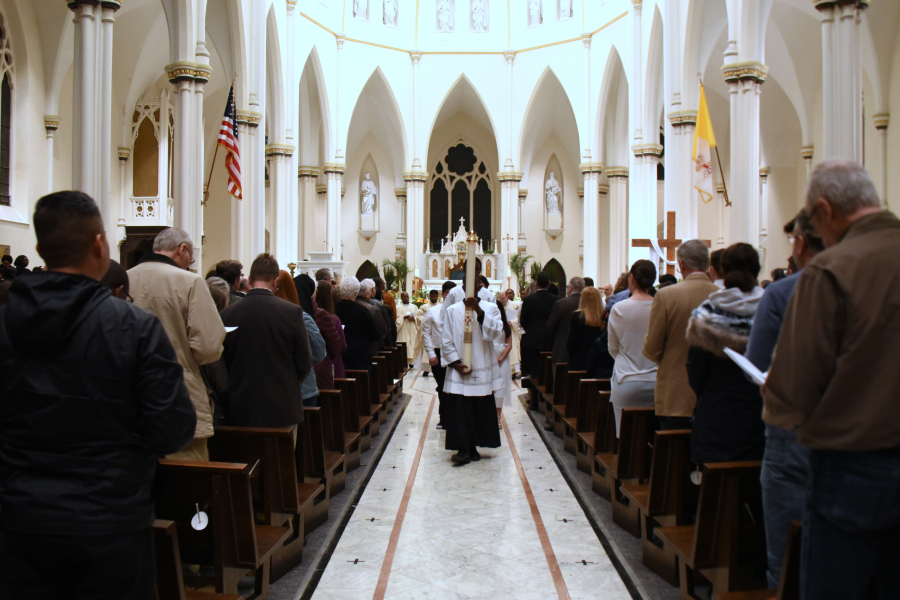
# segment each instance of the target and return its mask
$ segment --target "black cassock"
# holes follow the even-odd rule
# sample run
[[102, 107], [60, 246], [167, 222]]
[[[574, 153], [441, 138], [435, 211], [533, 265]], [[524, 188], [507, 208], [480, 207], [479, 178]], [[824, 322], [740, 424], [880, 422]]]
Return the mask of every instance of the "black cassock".
[[486, 396], [464, 396], [456, 394], [449, 394], [446, 408], [442, 406], [442, 422], [446, 435], [445, 448], [449, 450], [466, 451], [473, 447], [496, 448], [501, 446], [495, 400], [493, 394]]

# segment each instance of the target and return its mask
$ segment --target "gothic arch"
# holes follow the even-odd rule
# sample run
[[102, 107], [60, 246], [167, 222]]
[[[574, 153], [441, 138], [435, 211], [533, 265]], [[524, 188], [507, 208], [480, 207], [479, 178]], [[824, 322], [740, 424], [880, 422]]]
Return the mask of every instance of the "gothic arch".
[[266, 121], [269, 143], [276, 143], [285, 141], [286, 128], [284, 100], [284, 73], [282, 65], [282, 47], [274, 5], [271, 5], [266, 20]]
[[[578, 123], [568, 95], [552, 68], [548, 66], [540, 76], [530, 97], [525, 111], [519, 138], [520, 142], [517, 162], [523, 171], [527, 171], [530, 164], [534, 148], [545, 140], [553, 133], [558, 133], [572, 162], [576, 165], [580, 163], [580, 145]], [[549, 114], [553, 118], [545, 118]]]
[[379, 271], [376, 265], [367, 259], [360, 266], [357, 270], [355, 276], [360, 281], [369, 278], [381, 277]]
[[642, 114], [644, 143], [660, 143], [659, 129], [658, 125], [664, 102], [663, 95], [663, 69], [664, 65], [663, 44], [664, 31], [662, 17], [658, 5], [654, 8], [653, 19], [649, 41], [647, 62], [645, 67], [646, 79], [644, 87], [645, 98], [643, 103], [644, 115]]
[[331, 134], [331, 127], [327, 89], [318, 49], [314, 46], [308, 55], [299, 80], [299, 131], [297, 137], [299, 165], [318, 165], [329, 160], [333, 155], [333, 138]]
[[407, 163], [406, 140], [403, 118], [394, 94], [381, 68], [376, 67], [358, 96], [348, 125], [346, 143], [346, 156], [349, 161], [368, 132], [372, 133], [387, 150], [390, 157], [395, 186], [403, 185], [402, 174]]
[[[435, 132], [445, 121], [459, 112], [464, 112], [485, 128], [493, 138], [493, 144], [496, 149], [500, 148], [498, 130], [483, 98], [471, 81], [465, 74], [461, 74], [450, 87], [436, 110], [429, 129], [427, 151], [425, 155], [431, 157], [434, 151], [432, 146], [435, 142]], [[465, 105], [469, 105], [469, 110], [462, 110]]]
[[560, 292], [560, 296], [565, 296], [567, 281], [568, 281], [565, 270], [556, 258], [551, 258], [544, 266], [542, 270], [550, 279], [551, 283], [555, 283], [558, 285]]
[[599, 149], [599, 160], [607, 166], [627, 165], [628, 161], [628, 116], [629, 106], [627, 74], [616, 46], [612, 46], [608, 57], [598, 100], [597, 139], [595, 147]]

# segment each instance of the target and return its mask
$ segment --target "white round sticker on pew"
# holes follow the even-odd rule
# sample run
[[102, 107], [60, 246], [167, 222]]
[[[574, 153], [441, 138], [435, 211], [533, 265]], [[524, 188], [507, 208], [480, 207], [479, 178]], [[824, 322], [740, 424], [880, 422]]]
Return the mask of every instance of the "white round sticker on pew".
[[207, 514], [203, 511], [199, 511], [199, 507], [196, 503], [195, 506], [197, 511], [191, 520], [191, 524], [192, 528], [198, 531], [204, 530], [209, 524], [209, 519]]

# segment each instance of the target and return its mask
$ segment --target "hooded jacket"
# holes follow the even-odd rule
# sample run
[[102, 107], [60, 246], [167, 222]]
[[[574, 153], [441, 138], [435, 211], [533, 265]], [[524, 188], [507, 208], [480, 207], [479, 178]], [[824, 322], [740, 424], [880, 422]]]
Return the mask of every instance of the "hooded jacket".
[[154, 518], [151, 491], [157, 457], [178, 451], [192, 440], [196, 419], [176, 355], [157, 317], [113, 296], [95, 280], [79, 275], [44, 272], [16, 281], [10, 290], [9, 304], [0, 308], [0, 414], [0, 529], [24, 533], [66, 535], [127, 533], [150, 527]]

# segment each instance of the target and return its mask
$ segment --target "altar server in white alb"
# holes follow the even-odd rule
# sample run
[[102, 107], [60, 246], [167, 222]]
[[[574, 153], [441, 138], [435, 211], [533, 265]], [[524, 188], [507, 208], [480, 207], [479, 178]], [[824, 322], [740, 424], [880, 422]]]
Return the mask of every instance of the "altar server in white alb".
[[[465, 298], [465, 293], [462, 285], [453, 289], [444, 301], [445, 306], [449, 306], [461, 301]], [[485, 301], [490, 302], [494, 302], [494, 297], [488, 288], [487, 283], [479, 289], [476, 296]], [[476, 258], [475, 261], [476, 266], [475, 271], [477, 279], [481, 278], [482, 265], [480, 259]], [[468, 261], [465, 261], [464, 266], [467, 265]], [[487, 282], [485, 277], [484, 281]]]
[[[421, 369], [426, 376], [431, 371], [430, 358], [428, 351], [424, 343], [424, 324], [426, 316], [428, 312], [439, 307], [439, 299], [441, 296], [439, 290], [434, 289], [429, 291], [429, 301], [422, 305], [418, 310], [416, 316], [419, 329], [416, 345], [416, 357], [414, 365]], [[438, 347], [441, 341], [438, 338]]]
[[[438, 429], [443, 429], [443, 419], [448, 403], [447, 395], [444, 390], [446, 371], [446, 363], [442, 363], [441, 358], [442, 332], [442, 309], [447, 307], [446, 299], [450, 291], [458, 286], [453, 281], [447, 281], [443, 284], [441, 295], [446, 303], [437, 303], [434, 308], [428, 311], [425, 316], [422, 325], [423, 347], [435, 379], [439, 403], [439, 416]], [[431, 294], [436, 295], [437, 290], [432, 290]]]
[[410, 302], [408, 293], [404, 292], [401, 295], [401, 302], [396, 308], [397, 342], [406, 342], [408, 364], [413, 367], [416, 355], [416, 343], [418, 335], [418, 322], [416, 316], [418, 310], [416, 306]]
[[[493, 392], [500, 375], [493, 342], [506, 340], [499, 310], [495, 302], [489, 302], [476, 298], [467, 298], [463, 302], [443, 307], [441, 361], [448, 366], [444, 387], [449, 400], [443, 419], [446, 432], [445, 449], [458, 451], [452, 458], [453, 462], [462, 465], [481, 459], [476, 447], [496, 448], [500, 446], [500, 438]], [[466, 314], [474, 320], [472, 331], [472, 366], [462, 364]], [[476, 289], [481, 288], [481, 283], [476, 279]], [[467, 313], [466, 307], [472, 308], [473, 313]]]

